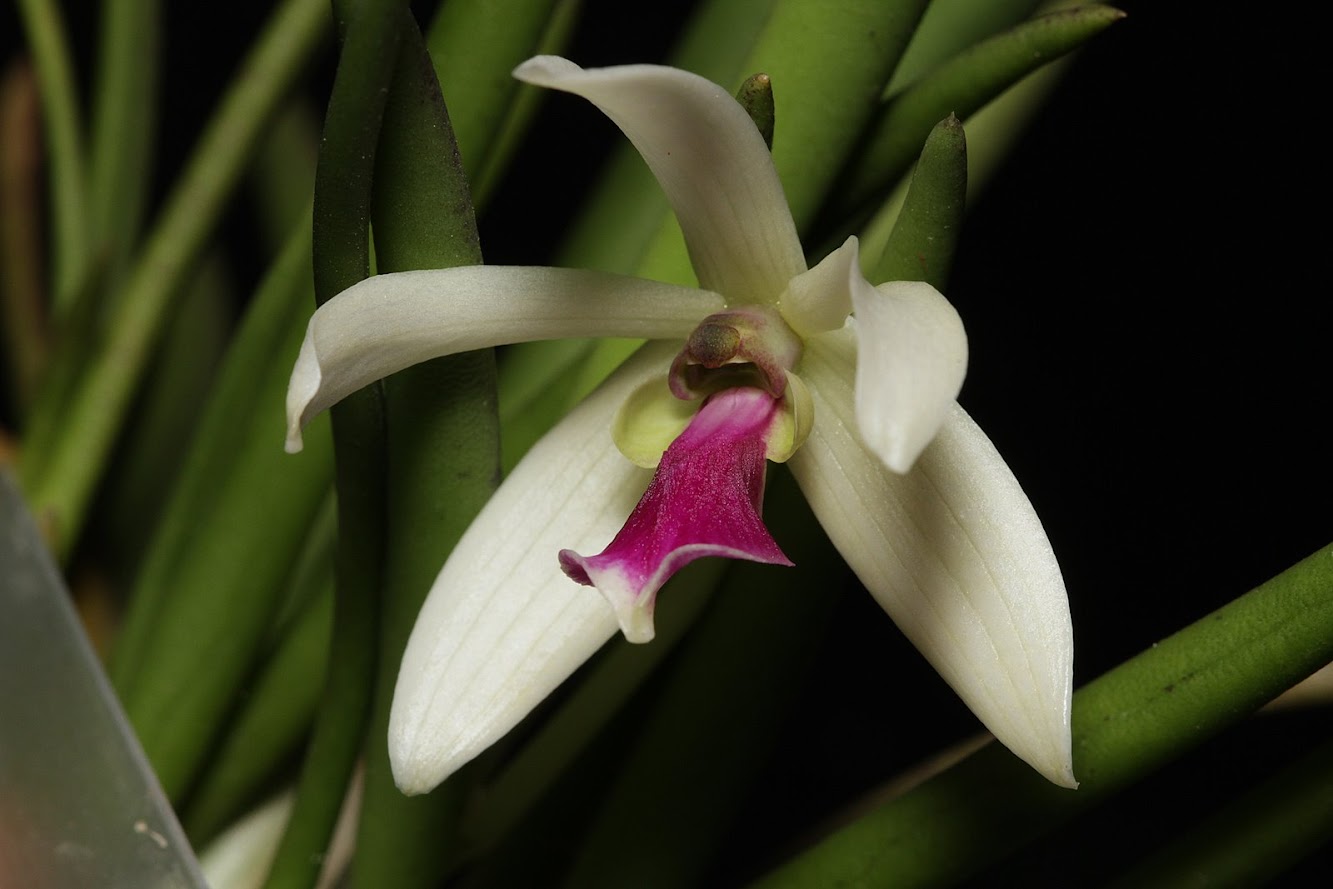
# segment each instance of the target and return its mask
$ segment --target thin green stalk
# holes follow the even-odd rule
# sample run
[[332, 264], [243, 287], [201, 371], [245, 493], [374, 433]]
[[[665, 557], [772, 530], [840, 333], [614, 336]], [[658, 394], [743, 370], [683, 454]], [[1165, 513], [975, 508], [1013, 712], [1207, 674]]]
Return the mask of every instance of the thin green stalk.
[[[1058, 84], [1071, 58], [1067, 56], [1032, 73], [998, 96], [966, 120], [968, 160], [968, 203], [972, 204], [994, 175], [1012, 148]], [[862, 258], [878, 256], [886, 246], [901, 211], [908, 183], [901, 180], [859, 234]], [[824, 246], [831, 250], [838, 243], [831, 237]]]
[[52, 195], [53, 265], [53, 288], [57, 312], [68, 306], [82, 284], [89, 262], [86, 224], [88, 203], [85, 175], [83, 137], [73, 71], [66, 33], [59, 7], [54, 0], [19, 0], [18, 6], [38, 75], [50, 162], [49, 170]]
[[78, 537], [92, 495], [166, 317], [171, 300], [216, 221], [270, 115], [324, 35], [327, 12], [322, 0], [287, 0], [270, 21], [207, 128], [180, 181], [173, 190], [128, 279], [103, 342], [80, 377], [80, 385], [66, 411], [56, 404], [41, 404], [40, 410], [61, 412], [53, 440], [31, 443], [34, 449], [49, 453], [49, 460], [36, 476], [22, 463], [25, 487], [36, 512], [50, 514], [58, 529], [57, 551], [67, 556]]
[[[256, 293], [246, 317], [236, 332], [196, 432], [180, 475], [135, 582], [109, 664], [112, 681], [123, 698], [128, 698], [140, 672], [179, 674], [181, 666], [165, 660], [179, 644], [169, 627], [165, 634], [159, 623], [164, 606], [173, 599], [196, 597], [199, 593], [182, 590], [179, 574], [186, 562], [199, 562], [198, 541], [206, 534], [225, 488], [218, 480], [230, 478], [242, 450], [274, 447], [282, 432], [273, 418], [256, 419], [261, 407], [255, 397], [270, 379], [269, 387], [279, 386], [284, 369], [277, 366], [275, 357], [298, 348], [308, 313], [310, 262], [310, 236], [307, 222], [297, 229]], [[266, 430], [251, 441], [254, 429]], [[270, 406], [280, 411], [282, 400]], [[292, 468], [278, 464], [274, 471]], [[213, 566], [205, 566], [206, 576]]]
[[379, 573], [382, 561], [383, 484], [377, 473], [383, 464], [382, 416], [379, 391], [363, 391], [343, 401], [332, 413], [333, 440], [348, 442], [336, 450], [340, 547], [335, 559], [336, 587], [334, 616], [325, 683], [310, 740], [301, 769], [296, 800], [265, 885], [269, 889], [293, 889], [313, 886], [331, 837], [363, 739], [375, 671]]
[[[520, 87], [519, 90], [493, 137], [486, 163], [471, 181], [475, 208], [480, 212], [485, 208], [490, 197], [501, 184], [510, 161], [519, 150], [538, 109], [541, 90]], [[562, 54], [572, 38], [582, 10], [583, 0], [556, 0], [552, 12], [533, 50], [533, 54]]]
[[[493, 354], [490, 349], [424, 362], [384, 381], [388, 436], [387, 537], [378, 675], [366, 751], [365, 787], [352, 886], [434, 887], [458, 849], [456, 824], [468, 786], [464, 773], [432, 793], [409, 799], [394, 785], [387, 749], [389, 715], [403, 652], [422, 605], [443, 562], [498, 483], [499, 439]], [[478, 264], [482, 258], [466, 175], [430, 57], [415, 24], [404, 15], [400, 49], [376, 154], [373, 223], [378, 268], [384, 272]], [[465, 34], [484, 30], [494, 11], [477, 6], [465, 8], [450, 22]], [[464, 106], [487, 100], [483, 94]]]
[[1029, 17], [1040, 4], [1042, 0], [932, 0], [921, 20], [886, 90], [886, 95], [893, 95], [970, 46], [1018, 24]]
[[839, 180], [824, 215], [834, 221], [848, 220], [870, 203], [881, 199], [914, 159], [931, 128], [950, 112], [964, 119], [1031, 72], [1067, 54], [1125, 16], [1112, 7], [1094, 5], [1041, 16], [974, 46], [914, 82], [882, 107], [855, 162]]
[[150, 543], [179, 478], [213, 384], [226, 353], [232, 329], [232, 313], [237, 299], [222, 252], [212, 251], [198, 262], [187, 281], [192, 298], [173, 307], [164, 337], [156, 351], [136, 403], [135, 422], [127, 428], [117, 450], [116, 471], [106, 478], [93, 519], [99, 544], [108, 548], [108, 567], [127, 577], [136, 570]]
[[[316, 711], [327, 665], [333, 614], [332, 557], [329, 552], [320, 576], [308, 579], [321, 585], [296, 619], [250, 688], [244, 704], [186, 806], [182, 820], [193, 844], [201, 846], [258, 800], [277, 769], [299, 751]], [[332, 545], [332, 521], [327, 542]]]
[[1333, 659], [1333, 544], [1087, 685], [1074, 695], [1073, 726], [1074, 770], [1082, 785], [1074, 792], [1052, 786], [994, 742], [956, 766], [844, 827], [754, 885], [759, 889], [806, 889], [810, 887], [911, 887], [950, 885], [975, 873], [1143, 777], [1241, 719]]
[[836, 4], [813, 4], [797, 1], [779, 3], [746, 67], [745, 74], [762, 71], [772, 78], [777, 118], [772, 154], [798, 228], [805, 232], [862, 130], [875, 111], [881, 94], [928, 4], [922, 0], [841, 0]]
[[[261, 654], [297, 554], [324, 499], [331, 470], [331, 447], [325, 422], [310, 426], [302, 455], [285, 455], [279, 445], [289, 370], [299, 349], [304, 325], [290, 324], [278, 329], [284, 336], [279, 348], [256, 360], [267, 370], [257, 390], [251, 392], [252, 410], [240, 419], [242, 447], [218, 461], [223, 471], [209, 479], [216, 492], [205, 511], [193, 515], [187, 548], [176, 552], [159, 592], [146, 603], [154, 615], [138, 666], [121, 699], [169, 798], [181, 800], [196, 778], [235, 704], [239, 690]], [[308, 280], [303, 277], [294, 291], [308, 293]]]
[[89, 184], [90, 237], [100, 261], [105, 264], [105, 280], [112, 288], [119, 281], [140, 233], [150, 182], [158, 101], [157, 91], [160, 32], [160, 0], [106, 0], [102, 5], [101, 37], [92, 114]]
[[[385, 449], [383, 400], [380, 386], [368, 386], [331, 409], [338, 499], [339, 547], [335, 558], [336, 597], [329, 667], [322, 701], [301, 773], [296, 802], [265, 885], [271, 889], [312, 886], [318, 875], [318, 863], [327, 847], [356, 758], [361, 750], [374, 687], [382, 573], [385, 549]], [[369, 274], [369, 226], [376, 147], [400, 41], [405, 4], [399, 0], [348, 0], [334, 5], [343, 43], [328, 108], [316, 174], [313, 228], [315, 298], [319, 305]]]
[[333, 556], [336, 545], [336, 497], [329, 486], [283, 589], [269, 591], [270, 598], [283, 598], [265, 640], [266, 658], [233, 714], [205, 772], [181, 809], [182, 820], [193, 843], [199, 847], [273, 788], [273, 781], [304, 745], [316, 712], [328, 663], [333, 609]]

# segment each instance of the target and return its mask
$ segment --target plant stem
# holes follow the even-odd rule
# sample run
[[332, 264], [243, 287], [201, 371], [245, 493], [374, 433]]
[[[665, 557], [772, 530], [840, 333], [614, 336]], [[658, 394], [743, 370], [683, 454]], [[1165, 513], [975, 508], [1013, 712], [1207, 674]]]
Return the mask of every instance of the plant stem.
[[[78, 537], [92, 496], [164, 322], [172, 299], [212, 229], [270, 115], [324, 34], [327, 12], [322, 0], [285, 0], [242, 67], [174, 190], [128, 279], [102, 343], [87, 365], [67, 409], [51, 402], [40, 403], [38, 410], [61, 412], [60, 423], [46, 423], [53, 440], [29, 443], [32, 450], [50, 454], [35, 472], [25, 463], [20, 465], [25, 489], [35, 510], [52, 518], [57, 529], [56, 549], [67, 556]], [[82, 363], [79, 356], [64, 355], [64, 360]]]
[[1333, 548], [1331, 544], [1269, 581], [1076, 691], [1073, 702], [1074, 771], [1082, 783], [1076, 792], [1049, 784], [1005, 749], [994, 743], [906, 794], [889, 801], [820, 842], [756, 884], [755, 889], [806, 889], [810, 887], [913, 887], [953, 885], [1138, 780], [1252, 712], [1333, 659]]
[[83, 137], [67, 38], [59, 7], [53, 0], [19, 0], [18, 5], [36, 66], [49, 147], [54, 245], [54, 289], [57, 309], [66, 306], [80, 287], [89, 257], [87, 246], [87, 195], [84, 171]]

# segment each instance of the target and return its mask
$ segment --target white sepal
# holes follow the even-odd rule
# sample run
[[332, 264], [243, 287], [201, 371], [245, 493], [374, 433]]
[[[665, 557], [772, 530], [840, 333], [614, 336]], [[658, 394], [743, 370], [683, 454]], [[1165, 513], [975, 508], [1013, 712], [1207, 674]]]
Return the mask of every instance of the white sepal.
[[609, 433], [614, 414], [630, 393], [652, 375], [664, 376], [677, 346], [662, 342], [645, 347], [535, 445], [504, 482], [461, 539], [436, 580], [416, 622], [400, 668], [389, 724], [389, 752], [396, 783], [406, 793], [425, 793], [509, 731], [618, 630], [612, 608], [595, 589], [575, 583], [562, 573], [557, 555], [563, 547], [595, 551], [613, 538], [645, 489], [651, 474], [622, 457]]
[[575, 337], [685, 338], [701, 318], [725, 306], [716, 293], [595, 271], [537, 267], [472, 266], [438, 270], [421, 270], [373, 276], [338, 294], [313, 314], [288, 388], [288, 452], [301, 450], [300, 431], [310, 418], [363, 386], [422, 361], [479, 348], [525, 341]]
[[514, 76], [525, 82], [582, 96], [600, 108], [629, 138], [657, 178], [679, 220], [700, 286], [724, 294], [730, 304], [776, 302], [791, 278], [807, 269], [795, 226], [769, 152], [754, 123], [733, 97], [713, 82], [679, 69], [648, 65], [633, 65], [586, 70], [559, 56], [537, 56], [516, 67]]
[[859, 578], [906, 635], [998, 739], [1053, 783], [1076, 787], [1071, 760], [1072, 628], [1064, 583], [1048, 539], [1028, 499], [992, 443], [960, 407], [953, 406], [937, 436], [907, 475], [890, 472], [859, 443], [850, 387], [853, 353], [844, 339], [825, 336], [809, 346], [803, 368], [815, 402], [816, 428], [789, 464], [821, 524]]
[[967, 370], [967, 338], [956, 310], [933, 286], [924, 282], [890, 282], [874, 287], [856, 272], [851, 283], [858, 354], [856, 370], [856, 418], [863, 440], [892, 471], [906, 473], [951, 412]]

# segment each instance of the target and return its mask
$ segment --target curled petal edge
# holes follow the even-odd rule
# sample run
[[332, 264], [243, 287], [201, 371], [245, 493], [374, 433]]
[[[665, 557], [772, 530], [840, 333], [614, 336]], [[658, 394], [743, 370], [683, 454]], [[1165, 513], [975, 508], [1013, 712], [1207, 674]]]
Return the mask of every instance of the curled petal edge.
[[570, 337], [614, 336], [650, 339], [685, 338], [699, 319], [724, 307], [721, 295], [707, 291], [594, 271], [537, 267], [472, 266], [438, 270], [422, 270], [372, 276], [337, 295], [313, 314], [290, 381], [287, 398], [287, 451], [301, 450], [301, 430], [312, 417], [363, 386], [422, 361], [470, 350], [517, 342]]
[[513, 75], [524, 82], [581, 96], [600, 108], [629, 138], [654, 174], [679, 220], [696, 274], [702, 287], [725, 294], [731, 303], [775, 303], [791, 278], [806, 270], [803, 252], [777, 172], [762, 136], [736, 100], [717, 84], [680, 69], [645, 64], [585, 69], [559, 56], [537, 56], [517, 66]]

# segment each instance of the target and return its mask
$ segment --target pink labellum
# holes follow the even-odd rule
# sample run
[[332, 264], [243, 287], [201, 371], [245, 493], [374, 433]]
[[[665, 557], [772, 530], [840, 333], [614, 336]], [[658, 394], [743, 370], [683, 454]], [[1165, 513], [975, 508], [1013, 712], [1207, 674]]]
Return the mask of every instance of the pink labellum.
[[653, 635], [652, 614], [657, 590], [678, 570], [698, 557], [715, 556], [791, 566], [761, 520], [767, 441], [781, 402], [758, 388], [735, 388], [718, 392], [708, 399], [687, 427], [666, 450], [648, 488], [616, 537], [601, 554], [587, 558], [565, 549], [558, 555], [565, 574], [579, 583], [594, 586], [611, 602], [626, 638], [633, 642], [649, 641]]

